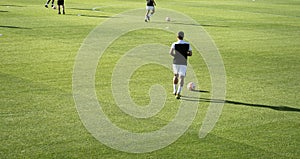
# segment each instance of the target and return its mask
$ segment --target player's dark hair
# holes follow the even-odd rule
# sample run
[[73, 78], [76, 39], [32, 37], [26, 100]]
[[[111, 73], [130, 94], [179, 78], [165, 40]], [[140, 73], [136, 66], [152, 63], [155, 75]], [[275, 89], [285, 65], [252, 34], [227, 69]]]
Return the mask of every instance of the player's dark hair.
[[183, 37], [179, 36], [178, 37], [177, 35], [178, 39], [183, 40]]

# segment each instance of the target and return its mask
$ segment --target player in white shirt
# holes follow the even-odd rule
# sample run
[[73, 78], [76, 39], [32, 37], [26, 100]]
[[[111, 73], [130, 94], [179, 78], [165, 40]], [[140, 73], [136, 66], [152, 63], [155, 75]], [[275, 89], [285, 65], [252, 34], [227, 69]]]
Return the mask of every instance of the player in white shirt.
[[[173, 56], [173, 71], [174, 75], [173, 80], [173, 94], [177, 97], [175, 98], [180, 99], [181, 95], [180, 94], [184, 84], [184, 79], [186, 75], [187, 65], [187, 60], [188, 56], [192, 56], [192, 49], [189, 43], [183, 40], [184, 36], [184, 32], [180, 31], [179, 33], [178, 31], [177, 37], [178, 41], [173, 43], [170, 50], [169, 54], [172, 56]], [[178, 89], [177, 87], [178, 84]]]

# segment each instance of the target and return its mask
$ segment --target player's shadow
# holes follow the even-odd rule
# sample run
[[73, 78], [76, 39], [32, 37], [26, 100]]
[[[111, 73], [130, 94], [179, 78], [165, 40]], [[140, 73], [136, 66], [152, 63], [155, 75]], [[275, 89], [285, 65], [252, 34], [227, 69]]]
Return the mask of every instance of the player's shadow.
[[13, 7], [23, 7], [25, 6], [15, 5], [4, 4], [0, 5], [0, 6]]
[[88, 15], [84, 14], [80, 16], [88, 17], [99, 18], [113, 18], [110, 16], [102, 16], [92, 15]]
[[[189, 23], [175, 22], [176, 21], [172, 22], [173, 21], [167, 23], [178, 25], [188, 25], [195, 26], [210, 27], [230, 27], [228, 26], [223, 25], [219, 25], [205, 24], [201, 24]], [[165, 24], [167, 22], [162, 22], [156, 21], [158, 22], [155, 21], [150, 23], [160, 23], [163, 24], [161, 23]]]
[[14, 26], [10, 26], [0, 25], [0, 28], [5, 28], [18, 29], [33, 29], [31, 28], [22, 27]]
[[234, 101], [230, 100], [212, 99], [206, 98], [190, 97], [186, 96], [182, 96], [181, 100], [191, 101], [200, 102], [217, 103], [231, 104], [235, 105], [246, 106], [253, 107], [266, 108], [275, 110], [280, 111], [285, 111], [300, 112], [300, 109], [288, 106], [274, 106], [270, 105], [258, 104], [242, 102]]
[[209, 91], [203, 90], [191, 90], [194, 92], [207, 93], [211, 93]]
[[191, 24], [179, 22], [171, 22], [172, 24], [187, 25], [192, 25], [206, 27], [228, 27], [230, 26], [219, 25], [205, 24]]
[[93, 11], [93, 9], [89, 8], [68, 8], [74, 10], [87, 11]]
[[99, 18], [112, 18], [114, 17], [108, 16], [100, 16], [94, 15], [80, 14], [68, 14], [66, 15], [75, 16], [79, 16], [86, 17]]

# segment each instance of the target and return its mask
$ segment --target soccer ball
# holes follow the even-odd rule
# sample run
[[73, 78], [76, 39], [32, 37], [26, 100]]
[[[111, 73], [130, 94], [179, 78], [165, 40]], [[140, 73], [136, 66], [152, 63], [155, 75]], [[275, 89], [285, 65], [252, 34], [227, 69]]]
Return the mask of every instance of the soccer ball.
[[170, 17], [166, 17], [166, 19], [164, 19], [168, 22], [171, 21]]
[[196, 85], [192, 82], [189, 82], [187, 85], [187, 89], [191, 91], [195, 90]]
[[54, 5], [53, 4], [52, 9], [56, 9], [56, 6]]

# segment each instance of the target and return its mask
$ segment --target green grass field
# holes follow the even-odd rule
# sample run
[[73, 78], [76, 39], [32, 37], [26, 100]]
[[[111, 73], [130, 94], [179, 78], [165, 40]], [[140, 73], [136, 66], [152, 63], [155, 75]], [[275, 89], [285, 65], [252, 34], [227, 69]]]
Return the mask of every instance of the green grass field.
[[[300, 158], [300, 83], [300, 0], [294, 0], [222, 0], [157, 0], [157, 11], [149, 24], [144, 22], [145, 0], [91, 0], [87, 1], [77, 0], [65, 0], [66, 15], [58, 15], [56, 10], [44, 8], [44, 0], [12, 0], [8, 1], [0, 1], [0, 102], [1, 114], [0, 129], [1, 135], [0, 158], [181, 158], [273, 158]], [[169, 30], [154, 27], [167, 25], [171, 27], [185, 28], [189, 25], [174, 15], [164, 15], [164, 9], [178, 12], [191, 18], [211, 36], [222, 57], [226, 73], [226, 97], [221, 115], [211, 132], [204, 138], [197, 137], [211, 103], [217, 103], [221, 100], [212, 98], [212, 85], [210, 73], [201, 53], [194, 48], [194, 54], [189, 60], [198, 80], [197, 88], [203, 92], [194, 92], [193, 101], [198, 107], [195, 118], [184, 134], [172, 144], [154, 151], [145, 153], [130, 153], [111, 148], [100, 142], [86, 128], [79, 115], [74, 93], [74, 70], [79, 52], [95, 28], [111, 20], [118, 24], [97, 33], [95, 43], [100, 48], [108, 39], [100, 37], [112, 34], [129, 26], [144, 26], [144, 28], [130, 30], [111, 41], [99, 59], [90, 59], [98, 61], [94, 79], [95, 94], [106, 116], [118, 127], [135, 133], [145, 133], [158, 130], [172, 121], [184, 100], [176, 100], [172, 95], [172, 73], [170, 69], [150, 62], [136, 69], [128, 80], [129, 90], [120, 90], [129, 93], [133, 101], [144, 108], [150, 102], [149, 91], [152, 85], [159, 84], [165, 89], [166, 99], [164, 107], [155, 115], [149, 118], [141, 119], [127, 114], [120, 109], [115, 101], [112, 91], [112, 76], [115, 66], [126, 52], [139, 53], [144, 51], [133, 49], [151, 44], [169, 46], [177, 37]], [[117, 16], [134, 9], [143, 10], [138, 14], [129, 16], [134, 23], [130, 23]], [[171, 22], [166, 22], [162, 17], [171, 16]], [[169, 54], [163, 48], [161, 54]], [[186, 35], [187, 41], [192, 35]], [[171, 56], [169, 62], [165, 65], [171, 65]]]

